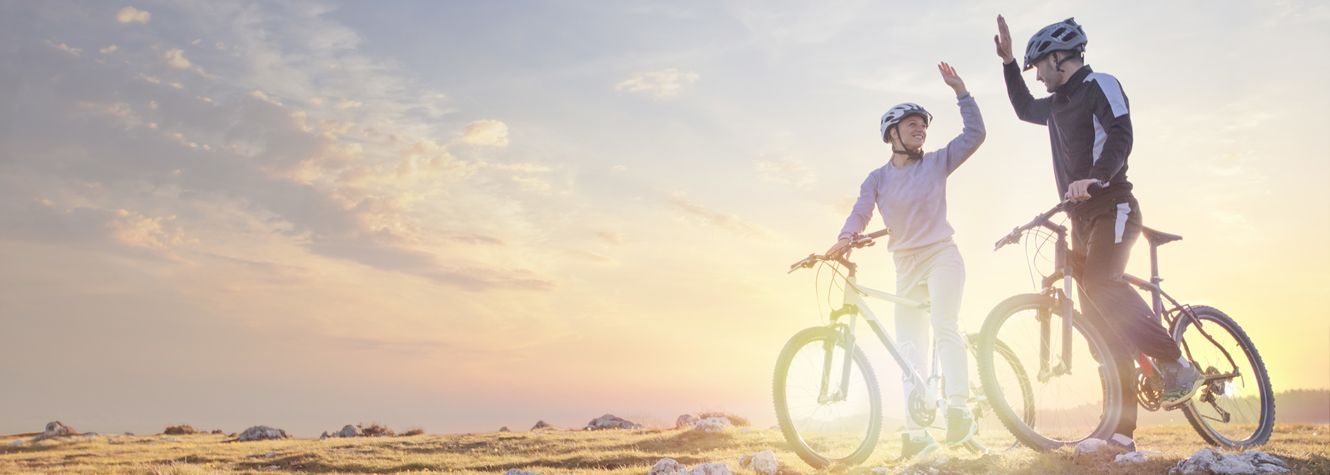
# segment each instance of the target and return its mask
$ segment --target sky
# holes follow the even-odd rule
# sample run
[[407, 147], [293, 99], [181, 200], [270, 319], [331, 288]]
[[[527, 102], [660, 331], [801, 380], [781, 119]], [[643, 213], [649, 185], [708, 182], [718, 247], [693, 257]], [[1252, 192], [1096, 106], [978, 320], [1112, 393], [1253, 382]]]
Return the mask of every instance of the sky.
[[[1034, 290], [1026, 253], [1014, 247], [994, 253], [990, 243], [1057, 202], [1046, 128], [1018, 121], [1009, 105], [992, 39], [997, 14], [1006, 15], [1018, 55], [1040, 27], [1074, 16], [1087, 32], [1087, 64], [1118, 79], [1131, 102], [1135, 139], [1128, 172], [1148, 226], [1186, 237], [1159, 250], [1165, 289], [1182, 301], [1219, 307], [1240, 322], [1260, 350], [1277, 391], [1330, 386], [1330, 113], [1330, 5], [1323, 1], [973, 1], [902, 2], [676, 1], [347, 2], [139, 1], [128, 3], [51, 0], [0, 3], [0, 372], [0, 433], [31, 432], [56, 419], [84, 431], [154, 433], [171, 423], [234, 432], [263, 423], [304, 438], [363, 421], [442, 434], [530, 428], [538, 420], [571, 429], [605, 413], [666, 425], [680, 414], [719, 409], [774, 424], [770, 387], [775, 358], [789, 335], [821, 322], [827, 296], [809, 270], [787, 275], [788, 264], [832, 246], [865, 176], [888, 159], [876, 122], [894, 103], [918, 102], [935, 115], [925, 148], [939, 148], [961, 130], [958, 110], [935, 65], [954, 65], [983, 112], [986, 142], [948, 181], [949, 220], [968, 269], [961, 327], [974, 332], [1002, 298]], [[893, 290], [894, 270], [885, 245], [855, 253], [864, 286]], [[1141, 241], [1128, 272], [1146, 276], [1149, 250]], [[876, 358], [879, 381], [897, 381], [891, 360]], [[887, 407], [899, 412], [898, 391], [882, 389]]]

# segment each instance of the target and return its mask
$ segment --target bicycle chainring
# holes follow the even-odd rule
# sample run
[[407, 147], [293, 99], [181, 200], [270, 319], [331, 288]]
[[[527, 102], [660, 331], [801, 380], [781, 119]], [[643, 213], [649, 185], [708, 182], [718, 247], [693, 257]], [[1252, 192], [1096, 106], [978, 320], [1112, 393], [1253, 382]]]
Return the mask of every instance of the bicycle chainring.
[[1138, 401], [1142, 407], [1149, 411], [1157, 411], [1161, 406], [1163, 392], [1163, 381], [1161, 375], [1157, 372], [1153, 375], [1147, 375], [1141, 371], [1137, 371], [1138, 386], [1137, 397]]
[[909, 416], [918, 424], [922, 427], [930, 427], [936, 418], [937, 412], [936, 404], [928, 401], [923, 392], [919, 388], [915, 388], [911, 393], [907, 404]]

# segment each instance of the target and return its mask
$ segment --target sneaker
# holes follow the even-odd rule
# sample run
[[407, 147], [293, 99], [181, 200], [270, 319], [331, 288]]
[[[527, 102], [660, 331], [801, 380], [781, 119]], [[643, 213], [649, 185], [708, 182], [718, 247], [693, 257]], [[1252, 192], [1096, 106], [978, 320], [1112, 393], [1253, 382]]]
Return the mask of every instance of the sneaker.
[[1171, 408], [1188, 401], [1204, 386], [1205, 376], [1198, 371], [1193, 365], [1186, 365], [1176, 362], [1162, 364], [1161, 372], [1164, 378], [1164, 390], [1161, 404], [1163, 408]]
[[1114, 434], [1113, 436], [1105, 440], [1108, 447], [1124, 451], [1128, 453], [1137, 452], [1137, 450], [1133, 440], [1121, 434]]
[[969, 441], [977, 431], [977, 426], [968, 410], [962, 407], [949, 407], [947, 413], [947, 444], [950, 446], [960, 445]]
[[919, 437], [912, 437], [908, 432], [903, 434], [902, 454], [895, 462], [903, 462], [918, 457], [926, 456], [941, 448], [935, 439], [926, 430], [923, 436]]

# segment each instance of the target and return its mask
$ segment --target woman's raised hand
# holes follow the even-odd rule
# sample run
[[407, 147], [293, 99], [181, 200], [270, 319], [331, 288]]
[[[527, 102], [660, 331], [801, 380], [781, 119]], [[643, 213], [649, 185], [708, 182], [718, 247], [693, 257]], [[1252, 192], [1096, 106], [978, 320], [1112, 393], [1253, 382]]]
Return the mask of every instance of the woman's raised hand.
[[938, 66], [944, 80], [944, 82], [954, 90], [957, 96], [965, 94], [967, 90], [963, 81], [958, 75], [953, 67], [942, 61]]

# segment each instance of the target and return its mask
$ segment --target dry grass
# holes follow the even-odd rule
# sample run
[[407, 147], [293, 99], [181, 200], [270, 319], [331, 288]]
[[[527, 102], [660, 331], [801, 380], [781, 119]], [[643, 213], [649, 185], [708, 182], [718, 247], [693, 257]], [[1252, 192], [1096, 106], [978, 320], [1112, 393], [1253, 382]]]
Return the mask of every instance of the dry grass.
[[717, 411], [712, 411], [708, 412], [703, 412], [698, 415], [698, 419], [704, 419], [716, 417], [724, 418], [730, 421], [731, 424], [738, 427], [746, 427], [750, 426], [750, 422], [746, 418], [723, 412]]
[[[7, 447], [16, 437], [0, 437], [0, 473], [144, 474], [203, 475], [226, 473], [380, 473], [452, 473], [458, 475], [497, 475], [514, 468], [549, 475], [642, 475], [658, 460], [667, 456], [690, 466], [710, 462], [726, 462], [736, 475], [755, 475], [737, 464], [738, 457], [764, 450], [774, 450], [785, 475], [810, 475], [815, 472], [791, 452], [778, 430], [731, 429], [713, 435], [691, 430], [647, 430], [570, 431], [552, 430], [534, 432], [319, 440], [301, 439], [230, 443], [223, 436], [204, 434], [177, 436], [111, 437], [19, 447]], [[933, 464], [943, 457], [948, 458], [940, 473], [965, 474], [1015, 473], [1121, 474], [1126, 475], [1165, 473], [1175, 462], [1206, 446], [1186, 425], [1147, 428], [1137, 432], [1140, 449], [1164, 452], [1159, 458], [1138, 466], [1116, 467], [1103, 458], [1076, 458], [1068, 451], [1040, 454], [1022, 448], [982, 458], [959, 449], [945, 449], [922, 463]], [[1285, 459], [1294, 473], [1330, 473], [1330, 426], [1279, 425], [1270, 444], [1260, 449]], [[899, 438], [888, 432], [866, 465], [835, 468], [817, 473], [828, 475], [872, 475], [871, 468], [885, 467], [895, 474], [911, 467], [889, 463], [899, 453]]]

